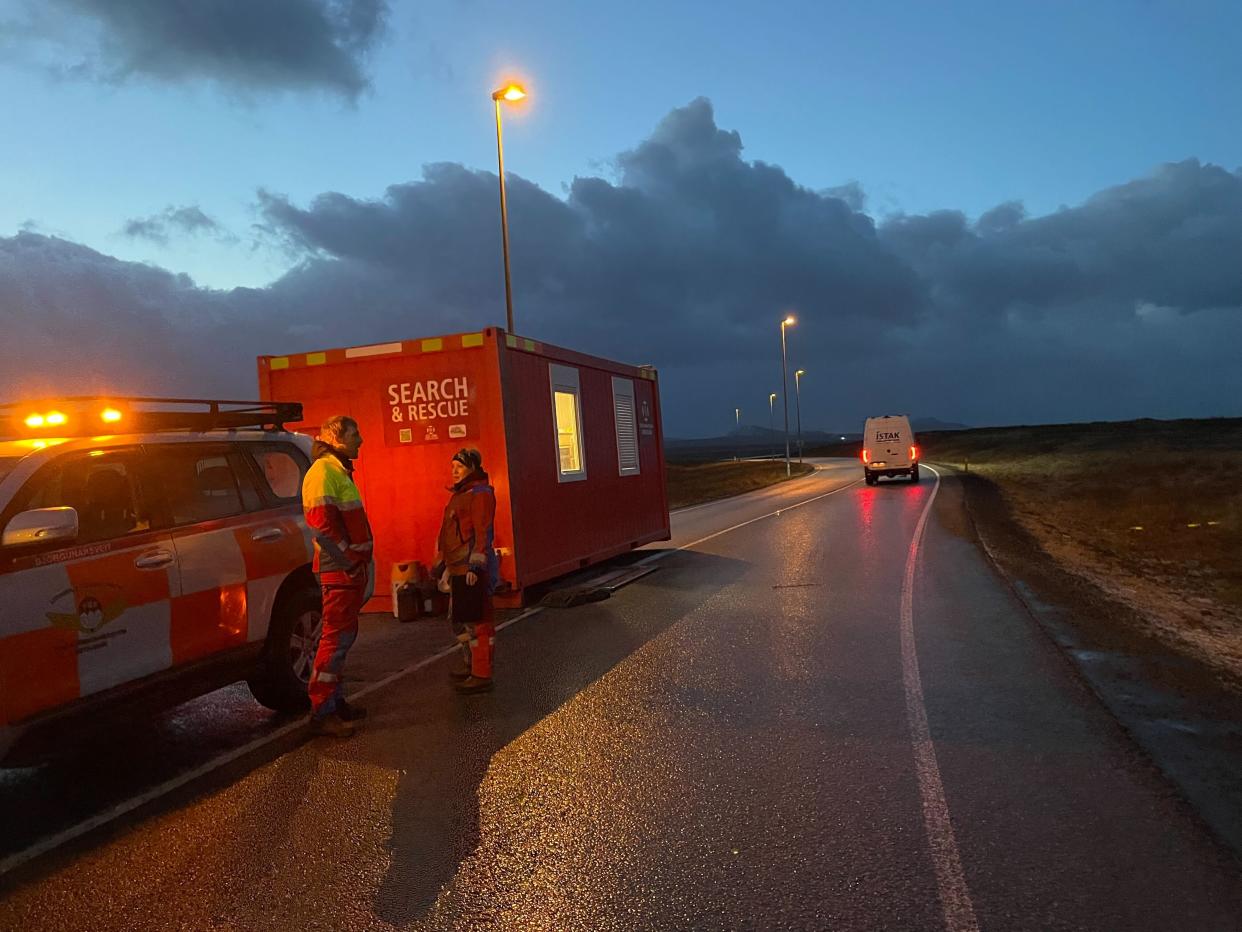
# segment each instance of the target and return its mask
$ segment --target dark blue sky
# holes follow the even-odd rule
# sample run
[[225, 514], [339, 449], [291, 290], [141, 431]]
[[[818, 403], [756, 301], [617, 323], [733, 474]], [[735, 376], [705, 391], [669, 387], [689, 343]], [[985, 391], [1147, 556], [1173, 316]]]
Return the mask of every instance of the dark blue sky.
[[[506, 114], [506, 158], [515, 185], [512, 229], [520, 331], [662, 366], [671, 428], [686, 435], [726, 430], [736, 403], [759, 412], [772, 382], [768, 332], [787, 305], [805, 316], [795, 342], [815, 426], [846, 427], [875, 407], [974, 422], [1237, 413], [1238, 381], [1219, 341], [1239, 339], [1242, 134], [1242, 7], [1223, 3], [840, 4], [788, 3], [736, 10], [707, 3], [539, 3], [524, 9], [485, 0], [410, 4], [377, 0], [126, 0], [0, 0], [0, 94], [8, 112], [0, 150], [0, 314], [17, 319], [30, 346], [54, 345], [51, 319], [83, 318], [113, 350], [88, 366], [97, 385], [127, 378], [154, 389], [193, 388], [164, 382], [247, 380], [252, 355], [496, 323], [501, 312], [490, 89], [508, 74], [528, 80], [531, 100]], [[183, 357], [232, 328], [235, 362], [166, 374], [126, 366], [127, 325], [142, 331], [145, 359]], [[864, 356], [894, 358], [920, 387], [866, 389]], [[29, 388], [28, 353], [2, 359], [4, 392]], [[323, 295], [359, 304], [352, 329], [333, 325]]]

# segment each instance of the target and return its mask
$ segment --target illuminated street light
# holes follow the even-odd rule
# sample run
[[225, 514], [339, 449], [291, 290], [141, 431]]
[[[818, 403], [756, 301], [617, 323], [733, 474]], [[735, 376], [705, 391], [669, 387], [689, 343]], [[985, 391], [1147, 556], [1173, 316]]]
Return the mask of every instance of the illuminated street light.
[[787, 315], [780, 323], [781, 339], [782, 372], [785, 444], [785, 458], [787, 478], [791, 476], [789, 427], [788, 420], [787, 389], [787, 363], [786, 340], [786, 327], [796, 325], [796, 319], [791, 315]]
[[493, 92], [492, 97], [494, 102], [498, 150], [499, 182], [506, 306], [507, 331], [514, 332], [514, 319], [512, 297], [506, 194], [501, 115], [501, 101], [518, 102], [527, 96], [523, 88], [516, 84], [509, 84]]
[[802, 464], [803, 458], [803, 443], [800, 416], [800, 377], [805, 374], [805, 370], [799, 368], [795, 373], [795, 390], [797, 421], [798, 453], [799, 463]]
[[774, 402], [778, 394], [774, 392], [769, 394], [770, 418], [770, 435], [774, 436]]

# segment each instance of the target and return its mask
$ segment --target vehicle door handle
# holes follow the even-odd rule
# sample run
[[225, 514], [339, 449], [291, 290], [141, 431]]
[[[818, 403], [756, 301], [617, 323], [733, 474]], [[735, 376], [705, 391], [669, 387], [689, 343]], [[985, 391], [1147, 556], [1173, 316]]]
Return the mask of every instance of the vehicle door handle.
[[172, 563], [175, 558], [173, 554], [166, 550], [161, 549], [143, 555], [137, 558], [134, 562], [135, 567], [141, 569], [151, 569], [164, 567]]
[[280, 528], [273, 528], [266, 528], [255, 531], [251, 536], [252, 541], [260, 542], [277, 540], [285, 536], [285, 531]]

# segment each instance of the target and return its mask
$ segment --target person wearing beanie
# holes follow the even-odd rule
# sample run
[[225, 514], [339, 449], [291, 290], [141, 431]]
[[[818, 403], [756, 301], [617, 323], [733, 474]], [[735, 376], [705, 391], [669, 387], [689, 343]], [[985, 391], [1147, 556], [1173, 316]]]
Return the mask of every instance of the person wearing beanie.
[[460, 662], [450, 673], [457, 690], [464, 693], [486, 692], [492, 688], [492, 664], [495, 630], [492, 593], [496, 583], [496, 557], [493, 546], [494, 536], [495, 492], [482, 465], [482, 456], [477, 449], [463, 448], [453, 456], [450, 465], [452, 480], [450, 499], [445, 509], [436, 547], [436, 562], [439, 573], [450, 594], [449, 616], [453, 632], [462, 650]]
[[302, 499], [305, 518], [315, 540], [313, 569], [320, 583], [322, 594], [322, 633], [313, 663], [308, 693], [311, 704], [311, 726], [313, 733], [344, 737], [352, 734], [366, 710], [348, 705], [343, 696], [342, 682], [345, 658], [357, 636], [359, 614], [367, 598], [373, 572], [372, 561], [373, 536], [357, 486], [353, 481], [353, 461], [363, 443], [356, 420], [340, 414], [325, 420], [313, 445], [314, 460], [302, 483]]

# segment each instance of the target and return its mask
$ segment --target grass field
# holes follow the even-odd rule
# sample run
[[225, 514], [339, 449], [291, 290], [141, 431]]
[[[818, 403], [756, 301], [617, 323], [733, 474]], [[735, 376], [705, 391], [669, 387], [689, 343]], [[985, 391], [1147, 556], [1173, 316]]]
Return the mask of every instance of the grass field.
[[[729, 497], [786, 480], [784, 460], [776, 461], [751, 461], [686, 464], [668, 463], [667, 468], [669, 507], [674, 509]], [[814, 471], [812, 466], [793, 463], [794, 478]]]
[[986, 478], [1000, 489], [1015, 519], [1059, 562], [1139, 610], [1150, 621], [1153, 633], [1169, 644], [1242, 679], [1242, 465], [1242, 418], [1062, 425], [974, 430], [919, 436], [927, 461], [944, 463]]

